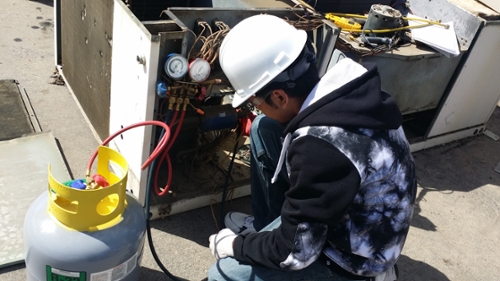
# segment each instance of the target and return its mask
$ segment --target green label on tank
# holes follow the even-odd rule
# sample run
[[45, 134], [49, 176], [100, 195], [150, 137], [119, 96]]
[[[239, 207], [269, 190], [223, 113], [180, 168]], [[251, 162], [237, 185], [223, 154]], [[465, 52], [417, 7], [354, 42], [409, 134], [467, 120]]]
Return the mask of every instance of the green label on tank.
[[74, 272], [53, 268], [47, 264], [46, 269], [47, 281], [86, 281], [86, 273], [84, 272]]

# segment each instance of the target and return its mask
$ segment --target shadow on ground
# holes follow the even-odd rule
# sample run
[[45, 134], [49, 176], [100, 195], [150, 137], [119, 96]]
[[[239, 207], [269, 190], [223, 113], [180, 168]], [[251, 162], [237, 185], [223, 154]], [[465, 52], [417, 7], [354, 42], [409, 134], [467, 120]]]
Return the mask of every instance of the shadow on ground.
[[[427, 195], [434, 192], [438, 192], [444, 194], [452, 194], [456, 192], [467, 193], [488, 184], [500, 186], [500, 174], [493, 170], [500, 161], [500, 154], [492, 155], [491, 151], [500, 151], [500, 142], [493, 139], [483, 134], [478, 135], [443, 145], [416, 152], [413, 154], [416, 164], [418, 183], [420, 187], [417, 197], [412, 226], [431, 231], [436, 231], [436, 226], [432, 221], [425, 217], [420, 215], [420, 202], [425, 201]], [[486, 129], [500, 136], [500, 107], [497, 107], [487, 125]]]
[[[160, 231], [192, 241], [200, 245], [207, 247], [209, 246], [208, 237], [212, 234], [216, 233], [223, 228], [221, 220], [221, 208], [220, 204], [216, 204], [211, 207], [209, 206], [182, 213], [169, 216], [162, 219], [156, 219], [151, 222], [151, 227]], [[251, 214], [250, 197], [247, 196], [226, 202], [223, 213], [226, 213], [230, 211], [237, 211]]]
[[424, 280], [431, 281], [451, 281], [448, 277], [435, 268], [421, 261], [414, 260], [402, 254], [398, 261], [399, 275], [398, 281], [420, 281]]
[[0, 275], [7, 274], [11, 273], [9, 272], [14, 272], [18, 270], [25, 269], [26, 267], [25, 263], [23, 262], [21, 262], [21, 263], [0, 268]]
[[45, 5], [52, 7], [54, 6], [54, 1], [52, 0], [28, 0], [31, 2], [35, 2]]
[[[146, 267], [141, 267], [140, 281], [141, 280], [172, 280], [166, 276], [164, 272], [156, 270], [151, 269]], [[180, 277], [176, 276], [175, 276], [178, 280], [183, 281], [188, 281], [188, 279], [184, 279]]]

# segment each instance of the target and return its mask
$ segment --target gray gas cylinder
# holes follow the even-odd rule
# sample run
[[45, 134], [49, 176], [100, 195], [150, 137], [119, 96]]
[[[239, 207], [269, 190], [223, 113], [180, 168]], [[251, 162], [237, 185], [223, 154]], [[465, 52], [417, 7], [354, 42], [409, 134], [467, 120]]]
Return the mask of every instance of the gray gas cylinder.
[[145, 217], [142, 207], [135, 198], [127, 194], [127, 206], [123, 214], [123, 220], [115, 226], [101, 231], [83, 232], [68, 229], [62, 226], [51, 217], [47, 211], [48, 193], [44, 193], [33, 202], [27, 213], [24, 225], [25, 253], [27, 280], [58, 280], [77, 281], [134, 280], [139, 280], [140, 268], [140, 261], [142, 256], [145, 237]]
[[[48, 191], [40, 195], [30, 206], [25, 217], [24, 226], [25, 260], [27, 276], [27, 280], [74, 281], [96, 281], [139, 280], [140, 270], [140, 261], [142, 257], [145, 239], [146, 227], [146, 218], [141, 204], [132, 196], [125, 191], [128, 167], [124, 159], [121, 159], [122, 173], [118, 176], [101, 171], [101, 173], [111, 178], [111, 187], [99, 190], [73, 190], [58, 183], [53, 179], [49, 171], [49, 184]], [[111, 161], [105, 157], [110, 156], [111, 160], [122, 157], [114, 152], [99, 149], [99, 157], [105, 162]], [[109, 165], [98, 165], [104, 169]]]

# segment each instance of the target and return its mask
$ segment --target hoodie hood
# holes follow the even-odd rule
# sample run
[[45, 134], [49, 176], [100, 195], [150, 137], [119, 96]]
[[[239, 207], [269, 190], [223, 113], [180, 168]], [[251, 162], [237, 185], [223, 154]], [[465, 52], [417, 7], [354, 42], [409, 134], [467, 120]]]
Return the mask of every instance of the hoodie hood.
[[402, 116], [394, 99], [387, 93], [381, 90], [381, 81], [376, 64], [370, 63], [359, 64], [347, 58], [340, 61], [324, 75], [305, 101], [298, 115], [290, 121], [284, 133], [290, 133], [301, 127], [318, 125], [325, 126], [335, 126], [347, 128], [351, 127], [371, 129], [398, 129], [402, 123]]

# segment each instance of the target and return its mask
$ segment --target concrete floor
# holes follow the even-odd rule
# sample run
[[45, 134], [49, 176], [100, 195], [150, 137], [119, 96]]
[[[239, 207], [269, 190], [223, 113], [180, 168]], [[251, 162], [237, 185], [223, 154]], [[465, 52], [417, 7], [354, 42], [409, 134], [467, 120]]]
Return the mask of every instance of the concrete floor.
[[[480, 135], [414, 153], [417, 166], [419, 189], [415, 214], [410, 233], [399, 263], [401, 273], [400, 280], [428, 280], [443, 281], [498, 280], [500, 273], [497, 260], [500, 254], [500, 174], [493, 170], [500, 160], [500, 143], [485, 135]], [[16, 79], [27, 92], [43, 130], [52, 132], [59, 142], [63, 153], [73, 174], [78, 177], [83, 174], [89, 157], [98, 144], [84, 115], [67, 87], [50, 84], [54, 69], [53, 6], [52, 1], [2, 0], [2, 10], [0, 17], [0, 79]], [[207, 268], [215, 261], [208, 248], [208, 236], [217, 231], [211, 208], [207, 207], [152, 221], [154, 245], [162, 262], [175, 275], [184, 280], [201, 280], [206, 277]], [[142, 272], [141, 280], [169, 280], [163, 274], [151, 255], [147, 244], [141, 264]], [[26, 275], [25, 264], [0, 269], [0, 279], [8, 281], [24, 280]], [[500, 136], [500, 108], [496, 107], [487, 129]], [[249, 197], [234, 200], [226, 208], [249, 212]], [[213, 214], [219, 215], [217, 208]]]

